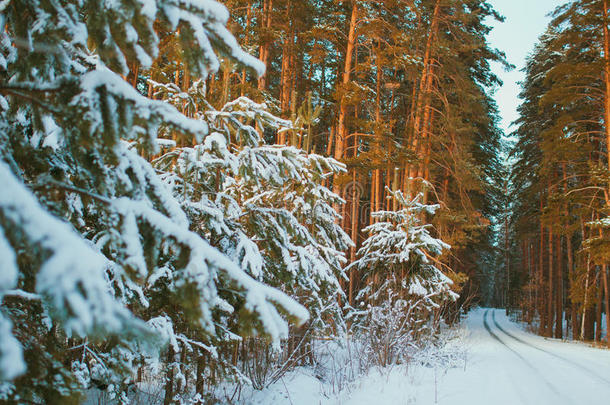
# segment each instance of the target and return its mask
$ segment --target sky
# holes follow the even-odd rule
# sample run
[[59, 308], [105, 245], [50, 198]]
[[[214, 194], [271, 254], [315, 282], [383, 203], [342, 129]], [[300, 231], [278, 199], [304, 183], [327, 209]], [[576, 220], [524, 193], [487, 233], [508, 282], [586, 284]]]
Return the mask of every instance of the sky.
[[506, 19], [504, 23], [493, 21], [487, 22], [494, 27], [488, 38], [491, 46], [505, 52], [508, 62], [516, 66], [514, 70], [506, 72], [501, 64], [493, 64], [492, 69], [504, 82], [503, 86], [496, 91], [495, 96], [502, 120], [501, 127], [508, 136], [515, 128], [510, 128], [510, 123], [518, 118], [517, 108], [520, 103], [518, 96], [520, 89], [519, 82], [524, 81], [524, 73], [520, 70], [524, 68], [527, 55], [533, 50], [538, 38], [545, 30], [550, 18], [545, 16], [557, 6], [568, 2], [565, 0], [487, 0]]

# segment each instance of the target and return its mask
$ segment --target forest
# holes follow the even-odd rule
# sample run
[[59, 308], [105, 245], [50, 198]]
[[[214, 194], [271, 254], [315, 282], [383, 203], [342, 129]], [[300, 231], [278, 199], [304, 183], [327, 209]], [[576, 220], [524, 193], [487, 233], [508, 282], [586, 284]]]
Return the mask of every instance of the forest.
[[521, 309], [527, 322], [537, 321], [539, 334], [551, 337], [602, 341], [603, 324], [610, 325], [610, 300], [608, 278], [608, 265], [610, 257], [608, 228], [610, 174], [608, 165], [610, 161], [610, 37], [608, 29], [608, 3], [604, 1], [577, 1], [558, 8], [553, 12], [553, 19], [529, 58], [526, 69], [526, 80], [522, 89], [520, 115], [514, 135], [515, 142], [511, 154], [514, 160], [509, 185], [512, 198], [505, 225], [505, 258], [504, 299], [508, 307]]
[[[196, 404], [239, 403], [244, 391], [266, 389], [300, 366], [320, 370], [324, 359], [347, 371], [319, 371], [322, 380], [331, 378], [339, 389], [371, 368], [425, 362], [424, 355], [456, 361], [456, 353], [444, 357], [447, 332], [476, 306], [503, 307], [542, 336], [610, 343], [604, 325], [610, 325], [609, 265], [610, 261], [610, 52], [607, 0], [577, 0], [556, 9], [527, 64], [517, 122], [511, 135], [502, 131], [494, 91], [503, 83], [490, 66], [514, 69], [503, 52], [488, 44], [491, 23], [505, 20], [486, 0], [0, 0], [0, 391], [0, 403], [29, 404], [122, 403]], [[332, 355], [348, 349], [348, 360]]]

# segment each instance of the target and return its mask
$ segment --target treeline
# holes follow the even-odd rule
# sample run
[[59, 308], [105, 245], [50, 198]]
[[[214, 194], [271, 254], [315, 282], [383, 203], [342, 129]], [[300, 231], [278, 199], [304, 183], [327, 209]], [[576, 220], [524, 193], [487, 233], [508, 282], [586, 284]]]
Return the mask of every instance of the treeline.
[[506, 223], [507, 275], [502, 281], [508, 305], [521, 308], [528, 322], [537, 322], [540, 335], [588, 340], [601, 340], [603, 329], [602, 314], [609, 318], [608, 264], [610, 258], [608, 225], [610, 178], [608, 168], [610, 160], [610, 36], [608, 32], [608, 2], [601, 0], [572, 1], [554, 11], [552, 21], [528, 60], [517, 129], [514, 134], [518, 138], [513, 151], [515, 161], [512, 171], [512, 219]]
[[318, 339], [360, 338], [370, 358], [362, 363], [384, 365], [405, 361], [412, 349], [435, 336], [444, 318], [450, 323], [473, 298], [493, 296], [493, 279], [488, 272], [500, 263], [492, 223], [500, 212], [504, 170], [498, 158], [501, 146], [496, 107], [487, 92], [499, 83], [488, 67], [491, 61], [506, 64], [501, 53], [487, 47], [485, 18], [500, 18], [485, 0], [384, 1], [307, 1], [277, 0], [228, 2], [159, 0], [143, 2], [9, 1], [0, 5], [0, 175], [4, 189], [0, 196], [0, 400], [16, 403], [77, 403], [97, 388], [123, 404], [134, 400], [138, 387], [159, 385], [163, 403], [213, 403], [218, 386], [265, 388], [293, 366], [316, 363], [314, 347]]

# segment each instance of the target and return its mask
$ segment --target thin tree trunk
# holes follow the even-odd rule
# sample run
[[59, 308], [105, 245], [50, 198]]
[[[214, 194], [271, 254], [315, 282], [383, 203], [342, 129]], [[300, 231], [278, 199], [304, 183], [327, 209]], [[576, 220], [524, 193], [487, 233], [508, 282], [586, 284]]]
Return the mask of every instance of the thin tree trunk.
[[595, 322], [596, 320], [595, 337], [596, 341], [600, 342], [602, 338], [602, 314], [603, 294], [600, 277], [600, 275], [598, 272], [596, 279], [597, 292], [596, 313]]
[[[352, 62], [356, 38], [356, 28], [358, 12], [358, 6], [355, 0], [353, 4], [350, 22], [343, 74], [342, 80], [343, 92], [349, 83], [351, 78]], [[344, 157], [345, 141], [347, 134], [347, 129], [345, 123], [347, 112], [347, 99], [343, 94], [340, 103], [340, 108], [336, 136], [334, 158], [341, 161]]]
[[[540, 247], [539, 262], [539, 298], [540, 300], [538, 310], [540, 317], [539, 334], [546, 335], [547, 316], [547, 312], [545, 306], [545, 300], [544, 277], [544, 227], [541, 221], [540, 223], [540, 242], [539, 249]], [[542, 197], [540, 202], [541, 208], [542, 213], [543, 206]]]
[[[607, 159], [607, 167], [610, 168], [610, 35], [608, 25], [608, 0], [603, 0], [603, 29], [604, 51], [604, 79], [605, 83], [604, 106], [604, 113]], [[608, 291], [607, 268], [605, 265], [602, 270], [605, 296], [606, 320], [606, 338], [607, 344], [610, 348], [610, 320], [610, 299]], [[605, 192], [606, 201], [606, 205], [610, 207], [610, 181]]]
[[[252, 1], [248, 0], [247, 8], [246, 12], [245, 35], [245, 40], [244, 40], [246, 47], [250, 42], [250, 28], [252, 17]], [[247, 73], [246, 69], [242, 69], [241, 76], [241, 83], [240, 96], [245, 96], [246, 81], [247, 77]]]
[[[378, 41], [377, 50], [375, 61], [376, 61], [376, 108], [375, 112], [376, 132], [375, 136], [377, 141], [373, 144], [377, 153], [381, 153], [380, 148], [382, 144], [381, 141], [381, 100], [382, 68], [380, 60], [380, 51], [381, 45]], [[373, 212], [380, 211], [381, 194], [380, 189], [381, 169], [377, 166], [373, 171], [372, 176], [371, 199], [371, 214], [370, 223], [375, 222], [372, 216]]]
[[567, 249], [568, 271], [568, 292], [567, 297], [570, 309], [570, 321], [572, 332], [572, 339], [575, 339], [577, 335], [576, 331], [577, 323], [577, 313], [576, 306], [571, 297], [571, 292], [574, 287], [573, 283], [574, 281], [574, 273], [573, 254], [572, 239], [572, 235], [567, 235]]
[[[432, 50], [437, 33], [440, 11], [441, 0], [436, 0], [435, 7], [431, 18], [430, 27], [423, 58], [423, 63], [422, 72], [419, 84], [419, 89], [415, 106], [412, 133], [412, 141], [410, 147], [413, 152], [417, 155], [419, 151], [422, 134], [422, 130], [426, 129], [426, 115], [429, 111], [429, 100], [432, 84], [432, 74], [431, 70]], [[410, 183], [413, 183], [411, 179], [415, 177], [417, 169], [416, 165], [410, 164], [406, 164], [405, 169], [403, 188], [408, 196], [414, 195], [415, 191]]]
[[530, 238], [527, 241], [527, 261], [529, 269], [529, 278], [531, 287], [529, 290], [529, 303], [527, 311], [527, 323], [530, 324], [532, 323], [533, 315], [535, 308], [536, 303], [535, 301], [534, 286], [534, 282], [536, 275], [536, 269], [534, 259], [534, 247]]
[[[355, 245], [357, 245], [358, 228], [359, 192], [357, 185], [357, 178], [356, 171], [354, 171], [353, 175], [352, 200], [351, 225], [351, 238]], [[349, 275], [349, 303], [353, 308], [353, 299], [355, 278], [354, 269], [352, 268]], [[353, 263], [356, 259], [356, 246], [352, 246], [350, 249], [350, 262]]]
[[[427, 129], [424, 134], [424, 155], [418, 176], [422, 178], [427, 183], [430, 179], [430, 171], [429, 173], [431, 154], [431, 132], [434, 121], [435, 116], [434, 111], [430, 110], [429, 114], [427, 118]], [[428, 203], [429, 187], [424, 187], [423, 192], [423, 203], [426, 204]]]
[[[607, 167], [610, 167], [610, 35], [608, 27], [608, 0], [603, 0], [603, 23], [604, 69], [605, 92], [604, 97], [604, 111], [605, 131], [606, 141], [607, 163]], [[610, 183], [607, 185], [609, 190], [605, 192], [606, 200], [606, 205], [610, 205], [609, 195], [610, 197]]]
[[[292, 50], [293, 38], [291, 19], [290, 17], [291, 11], [292, 1], [288, 0], [286, 6], [285, 17], [285, 21], [288, 26], [286, 30], [286, 37], [283, 43], [282, 62], [280, 86], [280, 104], [281, 110], [285, 118], [290, 109], [290, 102], [291, 98], [290, 89], [291, 64], [290, 63]], [[283, 144], [287, 141], [282, 133], [278, 142], [278, 143]]]
[[556, 320], [555, 329], [555, 338], [562, 339], [563, 337], [563, 268], [563, 261], [562, 238], [560, 235], [558, 238], [557, 258], [556, 281], [556, 292], [555, 296], [556, 300], [555, 317], [556, 315], [555, 322]]
[[[569, 308], [570, 312], [568, 326], [572, 331], [572, 339], [576, 339], [576, 320], [577, 316], [575, 304], [572, 301], [570, 292], [572, 291], [573, 285], [573, 267], [574, 269], [573, 260], [572, 233], [568, 225], [568, 230], [566, 234], [567, 271], [566, 300], [566, 304]], [[564, 194], [568, 192], [568, 183], [567, 178], [568, 172], [566, 164], [564, 162], [563, 167]], [[567, 201], [564, 205], [564, 214], [565, 218], [569, 218], [569, 207]], [[569, 331], [565, 330], [568, 337], [569, 337]], [[566, 315], [567, 317], [567, 310]]]
[[[269, 32], [271, 30], [272, 22], [273, 0], [264, 0], [263, 4], [262, 19], [262, 24], [265, 33], [267, 37], [263, 39], [262, 43], [259, 50], [259, 59], [262, 61], [266, 68], [268, 68], [269, 50], [270, 47]], [[267, 83], [266, 74], [259, 78], [258, 83], [258, 89], [262, 91], [262, 90], [266, 90]]]
[[547, 333], [546, 336], [553, 337], [554, 307], [554, 266], [554, 262], [553, 257], [554, 251], [553, 247], [554, 237], [552, 228], [549, 228], [549, 232], [548, 247], [549, 250], [548, 255], [549, 260], [548, 271], [548, 296], [547, 300], [548, 310], [548, 324], [545, 329]]
[[587, 253], [586, 264], [585, 289], [582, 315], [581, 332], [581, 340], [591, 340], [592, 336], [589, 319], [591, 315], [591, 311], [588, 309], [589, 303], [589, 296], [591, 272], [590, 265], [590, 257]]
[[[347, 47], [345, 57], [345, 61], [342, 80], [343, 90], [347, 86], [351, 79], [352, 62], [356, 38], [356, 28], [358, 12], [358, 5], [355, 0], [353, 3], [349, 29]], [[342, 94], [340, 104], [340, 108], [337, 129], [334, 138], [335, 143], [334, 158], [340, 161], [344, 158], [345, 143], [347, 135], [347, 129], [345, 124], [345, 120], [347, 112], [347, 98]], [[333, 190], [335, 194], [342, 196], [342, 191], [339, 184], [335, 181], [333, 185]], [[338, 211], [342, 208], [335, 206], [335, 210]]]
[[[506, 276], [504, 298], [504, 304], [508, 316], [510, 305], [510, 266], [509, 243], [509, 236], [508, 219], [507, 215], [504, 220], [504, 245], [506, 268]], [[505, 194], [508, 190], [508, 182], [505, 188]]]
[[602, 277], [604, 293], [605, 299], [604, 298], [605, 308], [606, 332], [606, 342], [608, 347], [610, 347], [610, 299], [609, 288], [608, 275], [608, 271], [609, 265], [604, 265], [602, 271]]
[[170, 344], [168, 349], [167, 358], [167, 379], [165, 385], [164, 405], [170, 405], [173, 403], [174, 391], [174, 369], [173, 365], [174, 359], [174, 353], [173, 349]]
[[136, 64], [135, 62], [133, 72], [134, 75], [132, 85], [135, 89], [137, 89], [137, 85], [139, 74], [140, 66], [137, 62]]

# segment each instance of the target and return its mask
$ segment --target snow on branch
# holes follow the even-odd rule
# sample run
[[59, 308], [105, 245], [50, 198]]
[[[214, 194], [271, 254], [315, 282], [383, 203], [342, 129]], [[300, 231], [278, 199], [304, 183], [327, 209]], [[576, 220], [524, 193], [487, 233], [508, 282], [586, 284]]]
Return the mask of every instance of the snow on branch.
[[54, 217], [41, 207], [34, 195], [21, 184], [4, 163], [0, 163], [0, 182], [5, 190], [0, 195], [0, 225], [6, 229], [11, 229], [14, 237], [18, 238], [31, 249], [41, 251], [42, 260], [36, 279], [36, 291], [63, 322], [66, 333], [84, 336], [91, 332], [100, 331], [108, 333], [121, 331], [127, 324], [133, 320], [128, 310], [115, 300], [108, 288], [105, 272], [109, 265], [105, 257], [87, 243], [66, 223]]
[[214, 286], [216, 280], [215, 269], [223, 273], [243, 291], [246, 298], [246, 307], [249, 311], [258, 315], [264, 330], [276, 344], [280, 339], [288, 337], [288, 324], [277, 310], [276, 305], [295, 318], [299, 324], [306, 321], [309, 317], [308, 311], [301, 305], [280, 291], [259, 282], [250, 277], [235, 263], [216, 249], [211, 246], [197, 234], [177, 225], [167, 217], [143, 203], [125, 198], [121, 198], [113, 201], [113, 207], [123, 216], [134, 215], [144, 220], [168, 237], [174, 238], [177, 242], [189, 248], [190, 254], [188, 262], [184, 269], [186, 280], [194, 283], [198, 286], [198, 290], [209, 294], [203, 299], [201, 311], [203, 315], [202, 324], [208, 331], [213, 332], [214, 325], [209, 304], [218, 304]]
[[193, 136], [200, 143], [208, 132], [208, 127], [205, 122], [187, 118], [173, 106], [167, 103], [148, 99], [140, 94], [117, 74], [104, 67], [85, 74], [80, 78], [80, 92], [71, 99], [70, 106], [74, 108], [73, 113], [81, 128], [92, 137], [104, 135], [113, 135], [116, 139], [120, 138], [129, 140], [144, 136], [154, 153], [158, 147], [156, 137], [160, 125], [164, 124], [182, 133]]

